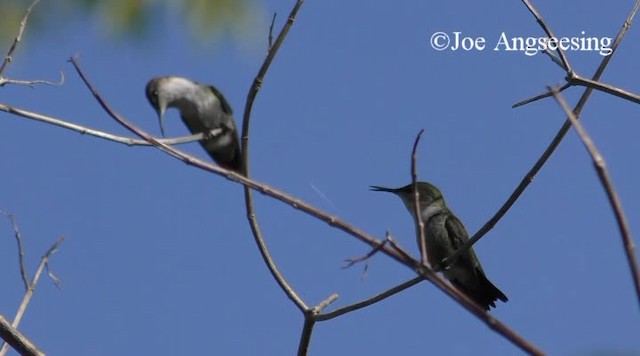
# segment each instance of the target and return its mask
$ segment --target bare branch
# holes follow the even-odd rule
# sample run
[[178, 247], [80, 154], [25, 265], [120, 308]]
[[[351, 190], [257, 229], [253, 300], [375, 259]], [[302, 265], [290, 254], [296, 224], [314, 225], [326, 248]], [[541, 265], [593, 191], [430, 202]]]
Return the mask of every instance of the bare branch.
[[[43, 270], [45, 266], [48, 262], [51, 255], [56, 252], [59, 246], [65, 238], [61, 236], [47, 251], [43, 256], [40, 263], [28, 288], [19, 307], [15, 317], [11, 325], [14, 329], [18, 327], [30, 301], [35, 291], [35, 289]], [[9, 344], [5, 343], [0, 350], [0, 356], [4, 356], [8, 349]]]
[[18, 33], [8, 51], [3, 62], [0, 66], [0, 78], [2, 78], [3, 73], [7, 68], [12, 59], [13, 54], [18, 44], [22, 39], [27, 22], [30, 15], [34, 7], [38, 4], [40, 0], [34, 0], [29, 6], [26, 11], [24, 16], [21, 21]]
[[315, 321], [313, 315], [313, 314], [310, 310], [306, 315], [305, 313], [304, 323], [300, 339], [297, 355], [300, 356], [305, 356], [308, 354], [308, 350], [311, 339], [312, 332], [315, 325]]
[[545, 48], [543, 53], [547, 54], [548, 57], [556, 64], [562, 69], [565, 71], [567, 71], [567, 69], [562, 62], [559, 57], [550, 50], [548, 49], [550, 48]]
[[[366, 255], [362, 256], [347, 258], [345, 261], [345, 266], [342, 267], [343, 269], [347, 269], [358, 263], [369, 260], [371, 257], [381, 250], [384, 245], [389, 241], [387, 240], [383, 241], [381, 241], [381, 243], [370, 250]], [[367, 268], [367, 266], [366, 265], [365, 268], [365, 272]]]
[[327, 307], [334, 302], [340, 297], [337, 293], [333, 293], [328, 297], [324, 300], [320, 302], [317, 306], [313, 307], [314, 314], [318, 314], [320, 313]]
[[[575, 86], [582, 86], [601, 91], [630, 101], [636, 103], [640, 103], [640, 96], [611, 85], [585, 78], [575, 73], [570, 73], [565, 79], [567, 82], [557, 90], [561, 92], [570, 87]], [[545, 90], [545, 92], [530, 98], [521, 101], [513, 105], [512, 108], [516, 108], [541, 99], [552, 96], [551, 92]]]
[[568, 83], [572, 85], [576, 85], [583, 86], [610, 94], [617, 97], [628, 100], [632, 102], [640, 104], [640, 96], [608, 84], [584, 78], [574, 73], [571, 77], [567, 78]]
[[22, 355], [35, 356], [44, 356], [45, 354], [32, 342], [18, 330], [10, 325], [8, 321], [4, 316], [0, 315], [0, 337], [7, 342], [5, 345], [9, 345], [15, 350]]
[[[404, 259], [408, 261], [412, 261], [413, 259], [402, 247], [398, 245], [391, 235], [389, 230], [387, 230], [386, 233], [386, 240], [395, 252], [396, 252]], [[416, 272], [418, 272], [425, 267], [422, 263], [417, 268]]]
[[268, 38], [268, 52], [272, 50], [271, 49], [273, 46], [273, 31], [275, 23], [276, 17], [277, 17], [277, 13], [274, 12], [271, 24], [270, 23]]
[[22, 85], [33, 87], [37, 84], [60, 85], [64, 82], [64, 75], [61, 71], [61, 79], [59, 83], [42, 80], [20, 80], [8, 79], [3, 76], [4, 73], [13, 59], [13, 54], [16, 49], [19, 42], [21, 42], [29, 17], [34, 8], [41, 0], [34, 0], [28, 7], [20, 23], [20, 26], [18, 32], [3, 61], [0, 65], [0, 87], [1, 87], [7, 84]]
[[[93, 129], [50, 116], [37, 113], [0, 103], [0, 110], [18, 116], [49, 124], [72, 130], [84, 135], [84, 134], [131, 146], [153, 146], [147, 140], [130, 138]], [[207, 133], [200, 133], [192, 135], [161, 139], [155, 138], [160, 142], [170, 145], [189, 143], [199, 141], [205, 139], [210, 136], [214, 136], [218, 135], [223, 131], [220, 129], [214, 129]]]
[[61, 70], [61, 77], [59, 81], [55, 82], [44, 80], [21, 80], [9, 79], [0, 77], [0, 87], [1, 87], [7, 84], [20, 85], [27, 86], [35, 89], [35, 85], [42, 84], [53, 86], [62, 86], [64, 83], [64, 74]]
[[28, 290], [29, 286], [28, 278], [26, 269], [24, 247], [21, 233], [16, 220], [13, 214], [3, 210], [0, 210], [0, 214], [6, 215], [12, 226], [14, 230], [14, 235], [16, 239], [18, 247], [19, 260], [20, 270], [21, 277], [25, 288], [25, 291]]
[[327, 298], [316, 306], [304, 312], [304, 323], [302, 331], [297, 354], [302, 356], [306, 356], [308, 352], [308, 349], [311, 339], [312, 332], [316, 322], [316, 316], [325, 308], [339, 298], [335, 292]]
[[605, 160], [588, 134], [586, 130], [570, 109], [564, 97], [554, 88], [548, 87], [552, 94], [563, 110], [578, 134], [591, 157], [596, 171], [604, 188], [616, 218], [620, 232], [623, 245], [631, 272], [638, 300], [640, 304], [640, 270], [635, 255], [635, 248], [629, 225], [623, 209], [622, 204], [607, 170]]
[[[542, 16], [532, 4], [527, 0], [522, 0], [523, 3], [531, 13], [534, 17], [545, 33], [547, 34], [548, 38], [554, 38], [556, 37], [542, 17]], [[567, 72], [572, 72], [572, 69], [566, 57], [564, 52], [560, 46], [558, 46], [557, 51], [561, 63], [561, 67], [565, 68]]]
[[[580, 76], [572, 70], [567, 61], [562, 50], [558, 48], [559, 59], [551, 52], [547, 48], [545, 51], [553, 61], [566, 71], [566, 75], [565, 79], [570, 86], [579, 85], [602, 91], [636, 103], [640, 103], [640, 96], [607, 84], [601, 83], [598, 81], [607, 64], [630, 26], [640, 4], [637, 2], [625, 21], [614, 42], [609, 55], [605, 56], [592, 80]], [[527, 0], [523, 0], [524, 3], [550, 37], [551, 31], [534, 7]], [[524, 100], [513, 105], [513, 108], [521, 106], [552, 95], [548, 91], [543, 94]], [[581, 106], [585, 104], [591, 92], [585, 91], [581, 99], [585, 99]], [[560, 91], [563, 91], [568, 86], [564, 85]], [[578, 117], [581, 109], [576, 114]], [[568, 124], [567, 120], [564, 124]], [[564, 131], [568, 131], [567, 127]]]
[[417, 148], [421, 137], [425, 129], [421, 129], [416, 137], [412, 150], [411, 161], [411, 173], [413, 194], [415, 199], [414, 212], [416, 219], [416, 236], [421, 257], [421, 263], [425, 265], [429, 266], [426, 249], [426, 237], [424, 231], [425, 226], [422, 217], [420, 205], [420, 198], [417, 186], [417, 168], [416, 164], [417, 156]]
[[[544, 92], [540, 94], [523, 100], [512, 105], [512, 108], [516, 108], [547, 97], [549, 97], [552, 95], [547, 91]], [[568, 88], [572, 86], [573, 85], [569, 83], [565, 83], [561, 88], [560, 86], [559, 91], [563, 91]]]
[[317, 315], [315, 318], [316, 321], [324, 321], [332, 319], [356, 310], [361, 309], [376, 303], [396, 294], [413, 286], [425, 280], [424, 276], [419, 276], [410, 280], [365, 300], [343, 307], [327, 313]]

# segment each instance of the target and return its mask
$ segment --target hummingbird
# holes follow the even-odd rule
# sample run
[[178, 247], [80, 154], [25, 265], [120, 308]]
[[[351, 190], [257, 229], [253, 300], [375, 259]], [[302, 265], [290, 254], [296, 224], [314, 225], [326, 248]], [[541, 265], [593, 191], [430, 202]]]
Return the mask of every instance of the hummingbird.
[[[243, 167], [238, 135], [231, 107], [220, 91], [213, 86], [199, 83], [186, 78], [175, 76], [163, 76], [151, 79], [146, 86], [146, 95], [151, 105], [158, 114], [162, 136], [165, 137], [164, 122], [164, 114], [167, 108], [178, 108], [183, 121], [192, 134], [204, 133], [209, 135], [199, 142], [210, 157], [222, 167], [243, 174]], [[217, 130], [220, 132], [209, 134], [213, 130]]]
[[[419, 208], [424, 227], [425, 245], [428, 261], [431, 266], [437, 266], [461, 246], [469, 239], [467, 231], [461, 221], [449, 210], [439, 189], [428, 182], [416, 182], [420, 201]], [[450, 283], [487, 311], [492, 307], [496, 307], [495, 303], [498, 299], [504, 302], [508, 301], [507, 296], [491, 283], [486, 276], [473, 249], [469, 248], [448, 266], [444, 269], [443, 273]], [[400, 188], [388, 188], [377, 186], [371, 186], [370, 189], [374, 191], [390, 192], [400, 197], [417, 224], [415, 213], [415, 196], [413, 192], [413, 183]], [[418, 239], [421, 234], [417, 233]]]

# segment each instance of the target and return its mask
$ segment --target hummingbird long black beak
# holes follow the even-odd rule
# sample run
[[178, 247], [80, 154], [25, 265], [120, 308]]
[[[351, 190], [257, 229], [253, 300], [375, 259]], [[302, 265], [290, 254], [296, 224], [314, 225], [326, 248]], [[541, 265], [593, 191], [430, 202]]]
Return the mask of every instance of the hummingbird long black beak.
[[157, 111], [159, 122], [161, 133], [162, 137], [166, 137], [165, 133], [164, 122], [164, 115], [166, 108], [166, 104], [164, 103], [159, 103], [159, 106]]
[[390, 188], [379, 186], [369, 186], [370, 190], [373, 191], [387, 192], [397, 194], [400, 189], [401, 188]]

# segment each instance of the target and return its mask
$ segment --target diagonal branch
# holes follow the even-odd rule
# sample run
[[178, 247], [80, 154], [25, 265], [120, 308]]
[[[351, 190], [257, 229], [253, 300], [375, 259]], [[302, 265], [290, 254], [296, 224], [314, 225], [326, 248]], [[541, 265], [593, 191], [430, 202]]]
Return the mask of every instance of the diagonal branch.
[[[556, 37], [551, 30], [551, 29], [542, 17], [542, 16], [537, 10], [530, 2], [529, 0], [522, 0], [523, 3], [531, 13], [534, 17], [545, 33], [547, 34], [548, 38], [554, 38]], [[565, 68], [568, 73], [572, 72], [572, 69], [568, 61], [564, 52], [560, 46], [558, 46], [557, 51], [561, 63], [561, 67]]]
[[[516, 108], [539, 100], [545, 98], [549, 97], [552, 95], [547, 91], [545, 91], [545, 92], [523, 100], [516, 103], [512, 105], [512, 108]], [[565, 83], [563, 86], [558, 89], [561, 92], [573, 86], [573, 85], [569, 83]]]
[[554, 88], [548, 87], [552, 94], [563, 110], [578, 134], [591, 157], [596, 171], [604, 188], [616, 218], [620, 232], [623, 245], [631, 272], [638, 300], [640, 304], [640, 270], [635, 255], [635, 248], [631, 234], [630, 228], [619, 197], [617, 194], [610, 176], [606, 167], [606, 163], [602, 155], [599, 151], [581, 123], [577, 119], [568, 106], [563, 96]]
[[24, 246], [21, 233], [16, 220], [13, 214], [0, 209], [0, 214], [6, 215], [8, 219], [12, 225], [17, 243], [19, 258], [20, 271], [21, 277], [26, 291], [29, 289], [29, 283], [26, 268], [25, 259]]
[[8, 321], [4, 316], [0, 315], [0, 338], [6, 341], [6, 344], [10, 345], [12, 348], [22, 355], [31, 356], [44, 356], [45, 354], [31, 341], [18, 330], [10, 325]]

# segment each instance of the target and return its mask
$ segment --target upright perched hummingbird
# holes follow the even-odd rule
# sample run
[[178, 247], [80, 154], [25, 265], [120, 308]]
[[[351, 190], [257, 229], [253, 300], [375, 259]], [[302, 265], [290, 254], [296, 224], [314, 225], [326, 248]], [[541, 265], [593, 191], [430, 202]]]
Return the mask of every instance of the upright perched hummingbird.
[[166, 109], [172, 107], [177, 108], [180, 112], [182, 120], [193, 134], [202, 133], [209, 133], [213, 130], [218, 129], [222, 131], [200, 141], [200, 143], [214, 161], [224, 168], [243, 173], [238, 134], [232, 114], [232, 109], [220, 91], [212, 86], [199, 83], [186, 78], [174, 76], [155, 77], [146, 85], [146, 96], [159, 117], [162, 135], [164, 136], [164, 114]]
[[[420, 201], [421, 217], [424, 224], [425, 247], [430, 265], [437, 266], [452, 253], [460, 247], [469, 239], [467, 231], [461, 222], [447, 207], [442, 194], [439, 189], [427, 182], [418, 182], [417, 187]], [[508, 298], [488, 280], [472, 248], [469, 248], [448, 266], [443, 272], [445, 276], [453, 285], [486, 310], [495, 307], [495, 300], [507, 302]], [[370, 186], [371, 190], [393, 193], [400, 197], [416, 222], [415, 209], [415, 197], [413, 191], [413, 184], [394, 189], [377, 186]]]

